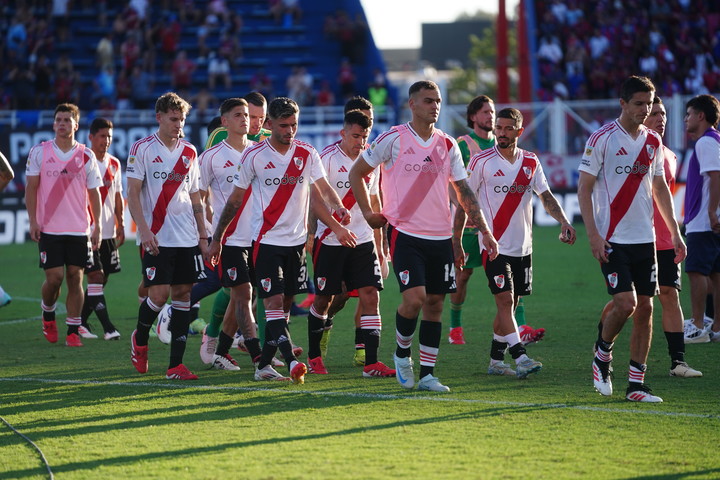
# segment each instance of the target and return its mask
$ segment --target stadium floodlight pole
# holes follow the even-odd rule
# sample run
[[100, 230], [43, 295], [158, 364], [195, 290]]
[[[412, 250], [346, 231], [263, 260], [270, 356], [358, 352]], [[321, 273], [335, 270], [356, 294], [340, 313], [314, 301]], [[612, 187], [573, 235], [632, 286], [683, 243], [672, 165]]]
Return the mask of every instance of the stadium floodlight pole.
[[504, 104], [509, 103], [509, 86], [508, 63], [508, 47], [507, 24], [507, 19], [505, 9], [505, 0], [499, 0], [498, 6], [497, 29], [496, 37], [497, 45], [496, 61], [497, 77], [497, 103]]

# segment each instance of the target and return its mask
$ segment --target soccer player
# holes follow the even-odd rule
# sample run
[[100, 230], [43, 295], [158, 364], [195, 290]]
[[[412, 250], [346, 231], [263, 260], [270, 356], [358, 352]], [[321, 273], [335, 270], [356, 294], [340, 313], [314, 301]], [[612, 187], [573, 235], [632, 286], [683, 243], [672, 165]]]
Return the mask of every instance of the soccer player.
[[[334, 317], [342, 310], [351, 296], [357, 297], [358, 293], [354, 290], [349, 291], [345, 290], [334, 296], [328, 309], [324, 332], [321, 342], [321, 347], [324, 357], [326, 354]], [[355, 348], [353, 356], [353, 365], [365, 368], [365, 353], [364, 334], [360, 324], [361, 308], [359, 302], [354, 315], [355, 325]], [[359, 110], [373, 121], [373, 106], [370, 101], [359, 95], [349, 99], [344, 106], [344, 115], [353, 110]], [[387, 278], [388, 273], [387, 256], [387, 240], [383, 232], [381, 245], [375, 245], [379, 252], [384, 253], [380, 256], [381, 262], [381, 270], [383, 278]], [[317, 223], [311, 210], [310, 233], [308, 251], [312, 251], [312, 246]], [[325, 148], [331, 148], [341, 143], [339, 141]], [[364, 148], [368, 147], [367, 142]]]
[[[9, 162], [2, 152], [0, 152], [0, 191], [1, 193], [14, 178], [14, 172]], [[12, 299], [10, 295], [0, 286], [0, 307], [6, 306], [10, 304]]]
[[608, 292], [612, 297], [612, 307], [602, 321], [602, 330], [596, 342], [596, 354], [592, 364], [594, 386], [601, 395], [610, 396], [613, 391], [610, 372], [614, 342], [629, 317], [633, 317], [630, 350], [629, 383], [626, 392], [626, 400], [641, 402], [662, 402], [661, 398], [652, 394], [644, 379], [652, 332], [652, 296], [656, 294], [657, 286], [653, 218], [653, 197], [671, 236], [676, 264], [684, 259], [686, 252], [675, 217], [670, 191], [664, 178], [662, 141], [659, 135], [643, 125], [651, 111], [656, 88], [647, 77], [630, 76], [622, 85], [620, 102], [621, 113], [618, 119], [594, 132], [587, 142], [579, 169], [578, 200], [593, 256], [599, 261]]
[[131, 358], [133, 365], [140, 374], [148, 371], [148, 340], [150, 328], [169, 295], [172, 300], [172, 315], [169, 329], [171, 334], [169, 366], [166, 375], [166, 379], [193, 380], [198, 378], [182, 363], [190, 320], [190, 294], [193, 283], [203, 279], [203, 256], [207, 254], [208, 240], [199, 189], [199, 172], [196, 149], [192, 144], [182, 139], [185, 120], [191, 106], [174, 92], [168, 92], [157, 99], [155, 108], [158, 125], [157, 132], [134, 143], [130, 151], [127, 164], [128, 204], [130, 212], [137, 225], [137, 242], [142, 248], [142, 265], [145, 285], [148, 289], [148, 296], [140, 306], [136, 329], [131, 336]]
[[55, 133], [54, 140], [43, 142], [33, 147], [29, 154], [26, 172], [27, 183], [25, 197], [30, 227], [30, 236], [33, 241], [39, 242], [40, 266], [45, 272], [45, 280], [41, 288], [43, 333], [49, 342], [56, 344], [58, 337], [55, 315], [56, 303], [65, 276], [68, 291], [66, 301], [67, 315], [66, 319], [67, 331], [65, 345], [73, 347], [82, 347], [78, 329], [81, 324], [81, 312], [83, 301], [83, 269], [92, 259], [92, 249], [98, 249], [103, 228], [99, 225], [90, 233], [89, 205], [93, 218], [100, 218], [100, 194], [98, 189], [102, 182], [95, 157], [91, 149], [74, 140], [79, 124], [80, 113], [77, 105], [66, 103], [57, 106], [54, 113], [53, 129]]
[[93, 152], [96, 158], [103, 184], [99, 189], [101, 204], [101, 216], [99, 221], [102, 225], [102, 240], [99, 249], [93, 251], [93, 262], [84, 268], [88, 279], [81, 316], [82, 325], [78, 329], [82, 338], [97, 338], [88, 325], [88, 317], [95, 312], [103, 328], [105, 340], [117, 340], [121, 335], [109, 318], [106, 299], [103, 290], [110, 275], [121, 271], [119, 248], [125, 241], [124, 222], [124, 202], [122, 194], [121, 167], [119, 159], [107, 153], [113, 137], [113, 123], [105, 118], [97, 117], [91, 124], [88, 138]]
[[[253, 91], [247, 94], [243, 97], [248, 103], [250, 123], [249, 121], [248, 139], [254, 142], [259, 142], [270, 136], [271, 132], [263, 127], [267, 114], [267, 101], [261, 93]], [[228, 137], [227, 128], [224, 126], [219, 126], [210, 132], [205, 147], [207, 149], [217, 144]]]
[[[668, 345], [668, 350], [671, 360], [670, 375], [678, 377], [701, 377], [702, 373], [690, 367], [685, 361], [685, 342], [683, 336], [683, 314], [679, 299], [679, 291], [681, 286], [680, 273], [680, 265], [674, 262], [675, 255], [670, 233], [665, 224], [655, 201], [654, 206], [654, 222], [656, 241], [657, 276], [659, 287], [659, 298], [662, 309], [662, 321], [663, 329]], [[666, 121], [666, 111], [661, 98], [655, 95], [651, 112], [643, 124], [659, 134], [662, 139], [664, 134]], [[677, 156], [663, 144], [663, 167], [665, 179], [671, 191], [674, 189], [677, 166]], [[612, 302], [608, 302], [603, 313], [603, 317], [612, 309]], [[601, 323], [598, 328], [603, 328]]]
[[[540, 161], [534, 153], [518, 148], [518, 140], [524, 131], [522, 113], [515, 108], [507, 108], [498, 112], [495, 128], [496, 146], [473, 156], [468, 166], [469, 175], [468, 184], [479, 200], [482, 211], [491, 221], [491, 233], [498, 240], [499, 254], [494, 260], [485, 258], [483, 262], [490, 290], [494, 296], [497, 310], [493, 325], [494, 333], [491, 348], [488, 375], [512, 375], [523, 378], [541, 369], [543, 365], [527, 356], [514, 316], [519, 296], [530, 295], [532, 290], [532, 221], [533, 217], [532, 198], [533, 191], [538, 195], [545, 209], [560, 225], [562, 242], [573, 245], [576, 238], [575, 231], [549, 188]], [[456, 253], [456, 265], [461, 269], [465, 257], [460, 236], [465, 223], [465, 211], [458, 207], [455, 217], [454, 245]], [[506, 348], [516, 362], [516, 371], [504, 362], [504, 353]]]
[[[328, 176], [328, 181], [342, 199], [344, 205], [351, 213], [351, 220], [346, 229], [331, 216], [325, 207], [313, 201], [311, 205], [318, 219], [317, 226], [318, 237], [314, 244], [313, 260], [316, 294], [308, 316], [308, 330], [309, 346], [308, 357], [310, 373], [328, 374], [322, 358], [321, 343], [325, 329], [328, 309], [334, 296], [342, 293], [344, 283], [346, 291], [357, 289], [361, 314], [360, 324], [365, 350], [365, 361], [363, 377], [394, 377], [396, 372], [377, 360], [382, 324], [379, 309], [379, 293], [382, 288], [381, 262], [382, 246], [381, 230], [373, 230], [363, 218], [350, 188], [348, 174], [354, 162], [364, 150], [372, 125], [372, 120], [360, 110], [352, 110], [345, 114], [343, 128], [340, 132], [342, 140], [326, 148], [320, 156]], [[380, 212], [380, 203], [377, 172], [373, 171], [366, 179], [371, 197], [373, 211]], [[355, 248], [342, 245], [343, 235], [347, 235], [348, 229], [355, 238]]]
[[[257, 338], [252, 310], [252, 287], [251, 280], [253, 276], [250, 260], [252, 237], [251, 223], [252, 219], [252, 195], [246, 195], [246, 201], [238, 211], [224, 235], [222, 256], [217, 266], [222, 285], [230, 289], [230, 301], [227, 305], [228, 314], [218, 335], [204, 335], [204, 337], [217, 337], [210, 362], [213, 368], [235, 371], [239, 370], [239, 366], [229, 353], [235, 334], [239, 326], [243, 334], [246, 346], [253, 360], [261, 355], [259, 338]], [[227, 130], [227, 137], [216, 145], [205, 151], [200, 157], [200, 189], [202, 197], [211, 199], [213, 213], [213, 224], [217, 224], [220, 215], [233, 189], [234, 177], [239, 168], [242, 152], [249, 146], [255, 143], [247, 139], [249, 119], [248, 104], [243, 98], [230, 98], [222, 103], [220, 109], [222, 125]], [[201, 349], [201, 358], [208, 347], [204, 345]]]
[[[482, 242], [492, 259], [496, 258], [498, 245], [488, 227], [475, 197], [465, 181], [467, 175], [456, 140], [435, 128], [442, 100], [438, 85], [430, 81], [419, 81], [410, 86], [408, 103], [412, 116], [410, 123], [397, 126], [380, 135], [353, 165], [349, 177], [352, 189], [364, 217], [371, 227], [380, 228], [387, 223], [392, 263], [402, 296], [396, 315], [396, 333], [397, 347], [394, 356], [396, 377], [401, 386], [410, 389], [415, 386], [411, 348], [419, 313], [424, 313], [419, 327], [420, 373], [418, 389], [439, 392], [450, 391], [433, 375], [442, 333], [441, 317], [445, 294], [455, 291], [455, 272], [452, 248], [452, 223], [448, 183], [452, 184], [461, 205], [482, 232]], [[382, 166], [381, 187], [384, 205], [381, 214], [372, 210], [364, 178], [378, 166]]]
[[[493, 133], [495, 126], [495, 108], [493, 100], [484, 94], [474, 98], [468, 105], [466, 111], [467, 126], [473, 130], [468, 134], [460, 136], [457, 140], [465, 166], [467, 167], [471, 157], [495, 145], [495, 137]], [[462, 309], [467, 293], [467, 286], [475, 268], [482, 266], [482, 255], [480, 251], [478, 237], [478, 229], [468, 222], [463, 233], [462, 244], [466, 256], [464, 267], [457, 273], [457, 291], [450, 294], [450, 329], [448, 340], [450, 344], [465, 344], [464, 332], [462, 326]], [[525, 324], [523, 298], [519, 298], [515, 313], [515, 317], [519, 328], [521, 340], [526, 344], [537, 342], [544, 336], [545, 328], [535, 329]]]
[[[319, 189], [323, 199], [338, 215], [342, 223], [349, 221], [349, 214], [335, 192], [328, 183], [319, 155], [313, 147], [295, 139], [298, 125], [299, 108], [293, 100], [279, 96], [270, 103], [268, 123], [272, 133], [270, 138], [245, 150], [234, 183], [235, 187], [230, 195], [217, 223], [210, 251], [212, 262], [217, 263], [222, 247], [221, 242], [228, 226], [243, 204], [246, 195], [253, 194], [253, 257], [258, 295], [263, 301], [266, 319], [264, 344], [255, 374], [255, 380], [286, 380], [270, 365], [278, 348], [288, 365], [293, 382], [303, 384], [307, 366], [296, 359], [287, 327], [287, 320], [293, 296], [306, 290], [307, 278], [304, 250], [307, 232], [308, 205], [311, 189]], [[355, 244], [351, 237], [345, 242], [350, 246]]]
[[[685, 196], [685, 217], [684, 222], [686, 229], [688, 252], [685, 268], [689, 278], [692, 315], [692, 322], [688, 322], [685, 338], [687, 343], [696, 343], [711, 341], [720, 343], [720, 146], [720, 132], [716, 129], [720, 118], [720, 102], [712, 95], [699, 95], [689, 100], [686, 106], [685, 124], [689, 136], [696, 141], [688, 168]], [[714, 323], [708, 328], [704, 328], [703, 322], [706, 302], [706, 298], [709, 293], [714, 297]]]

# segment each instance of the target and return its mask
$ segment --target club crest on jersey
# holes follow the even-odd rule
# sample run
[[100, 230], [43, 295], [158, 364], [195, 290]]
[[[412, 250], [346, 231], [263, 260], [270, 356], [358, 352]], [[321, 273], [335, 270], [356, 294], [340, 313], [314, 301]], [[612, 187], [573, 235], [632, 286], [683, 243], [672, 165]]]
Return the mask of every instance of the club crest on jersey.
[[190, 158], [187, 156], [183, 155], [182, 158], [183, 163], [186, 168], [188, 167], [190, 162]]
[[403, 271], [399, 273], [399, 278], [402, 284], [404, 285], [408, 285], [409, 281], [409, 273], [408, 269]]
[[47, 255], [45, 251], [41, 251], [43, 252], [40, 252], [40, 259], [42, 264], [45, 264], [47, 260]]
[[134, 164], [136, 159], [137, 158], [133, 155], [132, 155], [128, 157], [128, 163], [130, 164]]
[[323, 291], [326, 285], [326, 277], [319, 277], [317, 280], [319, 290]]
[[496, 275], [498, 276], [494, 276], [494, 279], [495, 283], [498, 288], [503, 288], [505, 285], [505, 276], [503, 275]]
[[154, 280], [156, 273], [156, 267], [150, 267], [146, 269], [146, 276], [150, 281]]
[[646, 145], [646, 150], [650, 158], [653, 158], [655, 153], [655, 147], [652, 145]]
[[237, 278], [237, 269], [236, 267], [232, 267], [232, 268], [227, 269], [227, 273], [229, 277], [232, 281], [235, 281]]
[[299, 157], [294, 157], [293, 160], [295, 164], [298, 169], [302, 169], [303, 165], [303, 158], [298, 156]]
[[523, 171], [528, 179], [530, 179], [532, 175], [532, 169], [529, 167], [523, 167]]
[[618, 283], [618, 275], [615, 271], [614, 273], [612, 273], [607, 276], [608, 280], [608, 284], [613, 288], [616, 288]]
[[261, 280], [261, 285], [263, 289], [265, 292], [269, 292], [270, 291], [272, 286], [271, 280], [270, 278], [266, 278]]

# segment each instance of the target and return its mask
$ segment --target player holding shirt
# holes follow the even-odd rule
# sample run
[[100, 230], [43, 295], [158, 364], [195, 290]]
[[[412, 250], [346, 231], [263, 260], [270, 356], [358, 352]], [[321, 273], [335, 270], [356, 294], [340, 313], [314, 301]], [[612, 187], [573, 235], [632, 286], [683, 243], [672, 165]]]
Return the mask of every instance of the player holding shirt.
[[[343, 293], [343, 282], [347, 290], [357, 290], [359, 298], [360, 326], [365, 353], [364, 377], [393, 377], [396, 372], [377, 360], [382, 324], [379, 309], [379, 292], [382, 288], [381, 262], [378, 253], [382, 247], [381, 230], [373, 230], [364, 219], [350, 188], [348, 174], [354, 162], [364, 149], [372, 126], [372, 120], [359, 110], [353, 110], [345, 114], [341, 141], [326, 148], [320, 156], [328, 176], [328, 180], [352, 215], [347, 228], [354, 235], [357, 245], [353, 248], [342, 245], [341, 239], [346, 230], [330, 214], [325, 207], [313, 201], [312, 208], [318, 218], [317, 227], [318, 237], [314, 244], [313, 260], [316, 292], [308, 317], [309, 359], [310, 373], [328, 374], [321, 353], [321, 342], [324, 333], [328, 310], [334, 296]], [[380, 212], [380, 205], [378, 182], [378, 175], [375, 170], [366, 178], [374, 212]]]
[[[251, 305], [252, 301], [252, 270], [249, 262], [252, 242], [252, 195], [248, 194], [244, 205], [239, 209], [224, 236], [222, 256], [217, 267], [223, 287], [230, 287], [230, 301], [227, 307], [228, 314], [219, 335], [219, 340], [212, 356], [212, 367], [227, 370], [239, 370], [237, 363], [229, 354], [235, 332], [240, 326], [245, 340], [245, 344], [253, 360], [262, 354], [256, 333]], [[207, 198], [209, 191], [213, 212], [213, 224], [217, 224], [221, 213], [233, 189], [234, 177], [240, 165], [243, 150], [256, 143], [247, 139], [248, 123], [248, 103], [242, 98], [232, 98], [224, 101], [220, 108], [222, 124], [228, 133], [227, 138], [204, 152], [200, 157], [200, 184], [201, 196]]]
[[[483, 253], [483, 262], [490, 289], [494, 296], [497, 310], [493, 326], [494, 333], [492, 342], [488, 375], [515, 375], [519, 378], [524, 378], [542, 368], [542, 364], [528, 357], [522, 342], [514, 316], [514, 312], [519, 296], [530, 295], [532, 290], [532, 191], [539, 196], [546, 211], [561, 224], [560, 241], [573, 245], [576, 238], [574, 230], [549, 188], [541, 165], [536, 154], [517, 148], [517, 141], [524, 131], [522, 114], [517, 109], [507, 108], [498, 112], [495, 129], [497, 145], [472, 157], [468, 168], [469, 174], [468, 185], [477, 196], [483, 213], [491, 220], [491, 230], [499, 245], [499, 255], [493, 260], [487, 258], [487, 252]], [[456, 266], [462, 267], [464, 253], [460, 238], [465, 222], [465, 213], [462, 208], [458, 208], [455, 217], [454, 247], [456, 254]], [[516, 364], [516, 372], [504, 361], [504, 351], [508, 349]]]
[[[308, 208], [311, 189], [318, 189], [325, 200], [346, 224], [350, 217], [340, 199], [327, 182], [325, 172], [318, 154], [313, 147], [296, 139], [299, 109], [296, 103], [288, 98], [280, 97], [273, 100], [269, 107], [269, 123], [272, 133], [270, 138], [245, 150], [240, 167], [234, 181], [234, 188], [217, 223], [210, 251], [213, 263], [217, 263], [222, 247], [221, 242], [226, 230], [252, 188], [253, 202], [253, 260], [259, 297], [263, 299], [266, 317], [265, 341], [255, 374], [255, 380], [282, 380], [287, 379], [272, 368], [271, 362], [278, 348], [286, 361], [294, 383], [303, 383], [307, 367], [295, 358], [287, 326], [287, 318], [294, 294], [305, 292], [307, 285], [307, 270], [305, 262], [304, 245], [306, 240]], [[354, 246], [354, 239], [349, 235], [344, 240], [348, 246]]]
[[91, 332], [87, 320], [94, 311], [103, 326], [105, 340], [117, 340], [121, 335], [110, 320], [107, 310], [107, 304], [103, 289], [107, 283], [109, 275], [120, 272], [119, 248], [125, 241], [124, 222], [124, 202], [122, 194], [121, 166], [119, 160], [107, 152], [112, 141], [113, 125], [111, 121], [99, 117], [94, 119], [90, 126], [89, 139], [96, 158], [103, 184], [100, 188], [101, 206], [102, 240], [99, 249], [93, 251], [93, 262], [85, 268], [88, 280], [81, 317], [82, 324], [79, 328], [79, 334], [84, 338], [98, 338]]
[[88, 201], [93, 218], [100, 218], [100, 194], [98, 189], [102, 184], [95, 157], [91, 149], [75, 141], [80, 115], [78, 107], [73, 104], [64, 103], [57, 106], [54, 113], [53, 129], [55, 133], [54, 140], [40, 143], [31, 149], [27, 161], [25, 199], [29, 218], [30, 238], [39, 243], [40, 267], [44, 269], [45, 279], [41, 290], [42, 302], [43, 335], [51, 343], [56, 343], [58, 338], [55, 316], [56, 304], [65, 275], [68, 290], [66, 302], [67, 312], [66, 322], [67, 326], [66, 346], [82, 347], [79, 330], [83, 300], [83, 269], [92, 259], [91, 249], [98, 249], [103, 228], [99, 226], [90, 233], [90, 218], [88, 214]]
[[142, 248], [142, 265], [145, 285], [148, 289], [148, 296], [140, 305], [136, 330], [131, 334], [131, 361], [140, 374], [148, 371], [148, 336], [154, 320], [169, 296], [172, 300], [172, 315], [169, 329], [171, 334], [169, 366], [166, 375], [167, 379], [190, 380], [198, 379], [182, 364], [190, 320], [190, 294], [193, 283], [204, 278], [202, 255], [207, 254], [208, 240], [199, 189], [199, 171], [195, 147], [181, 138], [185, 120], [191, 106], [176, 94], [171, 92], [159, 97], [155, 106], [158, 129], [156, 133], [134, 143], [130, 151], [127, 166], [129, 210], [137, 225], [137, 242]]
[[[394, 356], [396, 377], [401, 386], [409, 389], [415, 387], [411, 346], [420, 310], [424, 314], [419, 328], [420, 374], [418, 389], [439, 392], [450, 391], [433, 375], [442, 334], [442, 308], [446, 294], [455, 291], [455, 273], [452, 246], [452, 224], [448, 183], [452, 184], [460, 203], [483, 234], [483, 243], [493, 259], [497, 254], [497, 243], [488, 229], [475, 197], [465, 181], [467, 176], [457, 144], [454, 139], [435, 128], [442, 101], [438, 85], [430, 81], [418, 81], [410, 87], [408, 104], [412, 114], [411, 121], [381, 134], [354, 164], [349, 176], [352, 189], [362, 213], [370, 226], [380, 228], [387, 223], [393, 267], [403, 296], [396, 315], [396, 351]], [[364, 178], [382, 164], [381, 187], [384, 205], [381, 214], [372, 210]]]
[[629, 383], [626, 393], [626, 400], [641, 402], [662, 402], [644, 383], [644, 379], [652, 332], [652, 297], [657, 291], [657, 267], [655, 257], [653, 218], [653, 197], [671, 234], [676, 264], [685, 259], [686, 249], [679, 231], [668, 186], [664, 179], [662, 140], [659, 135], [643, 125], [651, 111], [655, 92], [653, 83], [645, 77], [631, 76], [622, 84], [620, 97], [621, 114], [617, 120], [602, 127], [589, 137], [579, 169], [578, 200], [593, 255], [601, 264], [601, 268], [613, 305], [602, 321], [602, 331], [596, 343], [596, 354], [592, 364], [594, 386], [601, 395], [610, 396], [613, 390], [610, 373], [614, 341], [629, 317], [633, 316], [630, 349]]

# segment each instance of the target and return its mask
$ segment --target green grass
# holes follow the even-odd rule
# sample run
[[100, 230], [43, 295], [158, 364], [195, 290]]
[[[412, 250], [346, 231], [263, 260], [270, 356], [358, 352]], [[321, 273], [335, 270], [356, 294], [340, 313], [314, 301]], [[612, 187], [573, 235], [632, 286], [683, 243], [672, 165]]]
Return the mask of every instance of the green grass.
[[[688, 363], [704, 371], [703, 379], [680, 379], [668, 377], [669, 361], [657, 311], [656, 327], [646, 380], [666, 403], [644, 406], [624, 401], [630, 323], [622, 333], [615, 350], [616, 395], [604, 398], [593, 391], [589, 366], [598, 315], [608, 298], [582, 229], [577, 246], [560, 245], [555, 228], [535, 228], [534, 294], [524, 300], [529, 324], [549, 330], [545, 340], [529, 347], [529, 354], [544, 363], [543, 370], [526, 381], [486, 376], [494, 305], [482, 271], [476, 271], [464, 313], [467, 346], [449, 346], [443, 337], [436, 375], [453, 390], [444, 396], [403, 390], [393, 379], [362, 379], [358, 368], [351, 366], [353, 303], [336, 321], [330, 343], [327, 376], [309, 376], [303, 386], [254, 382], [248, 357], [237, 353], [241, 372], [208, 371], [198, 358], [199, 336], [190, 336], [185, 364], [201, 377], [197, 382], [181, 383], [164, 380], [169, 348], [151, 338], [150, 373], [139, 376], [130, 364], [128, 339], [137, 313], [136, 289], [140, 276], [135, 245], [122, 247], [123, 272], [112, 277], [106, 291], [110, 314], [123, 335], [119, 342], [89, 341], [79, 350], [48, 344], [42, 337], [39, 321], [39, 290], [44, 277], [37, 264], [35, 243], [0, 248], [0, 283], [15, 298], [10, 306], [0, 309], [0, 415], [40, 446], [57, 478], [288, 479], [483, 478], [711, 479], [720, 477], [720, 459], [713, 448], [720, 437], [720, 368], [717, 344], [688, 345]], [[0, 479], [48, 477], [35, 450], [7, 427], [0, 424]], [[394, 314], [399, 296], [392, 278], [380, 298], [385, 325], [380, 358], [390, 365], [394, 339]], [[306, 346], [305, 320], [296, 316], [291, 327], [295, 343]], [[204, 301], [201, 315], [207, 317], [212, 301]], [[687, 292], [682, 292], [683, 305], [688, 308]]]

